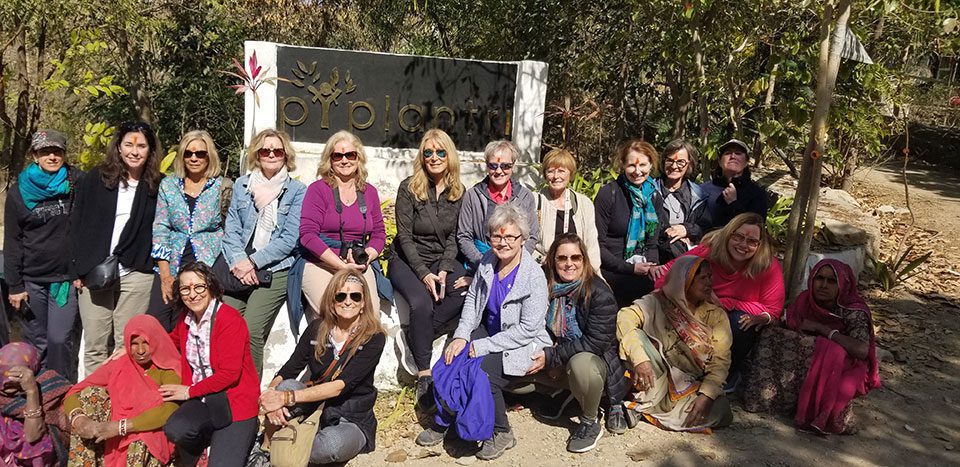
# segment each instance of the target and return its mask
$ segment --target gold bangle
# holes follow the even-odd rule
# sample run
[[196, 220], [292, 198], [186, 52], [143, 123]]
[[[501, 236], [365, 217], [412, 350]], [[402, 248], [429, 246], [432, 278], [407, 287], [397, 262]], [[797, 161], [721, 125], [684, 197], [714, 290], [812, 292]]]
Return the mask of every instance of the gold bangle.
[[35, 409], [28, 409], [24, 410], [23, 415], [25, 419], [30, 418], [41, 418], [43, 414], [43, 410], [42, 407], [39, 407]]

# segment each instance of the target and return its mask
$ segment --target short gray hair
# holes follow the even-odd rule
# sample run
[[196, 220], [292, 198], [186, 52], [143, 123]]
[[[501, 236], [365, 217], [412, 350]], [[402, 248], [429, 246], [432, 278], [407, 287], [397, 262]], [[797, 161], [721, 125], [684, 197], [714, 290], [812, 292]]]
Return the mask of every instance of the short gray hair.
[[510, 153], [512, 158], [511, 163], [516, 163], [520, 156], [519, 150], [513, 142], [506, 140], [496, 140], [487, 144], [484, 150], [484, 158], [486, 162], [489, 162], [494, 155], [501, 150], [506, 150]]
[[487, 222], [488, 231], [492, 237], [494, 232], [500, 228], [510, 224], [514, 225], [519, 229], [524, 240], [530, 238], [530, 224], [528, 215], [512, 202], [506, 204], [497, 206], [491, 215]]

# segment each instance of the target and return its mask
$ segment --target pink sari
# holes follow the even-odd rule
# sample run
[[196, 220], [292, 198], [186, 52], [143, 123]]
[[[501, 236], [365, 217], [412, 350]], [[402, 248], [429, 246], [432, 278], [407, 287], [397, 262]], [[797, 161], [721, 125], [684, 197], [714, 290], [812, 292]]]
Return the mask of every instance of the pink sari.
[[[855, 397], [864, 395], [881, 385], [876, 354], [876, 341], [873, 333], [871, 317], [869, 349], [867, 359], [861, 360], [849, 355], [842, 346], [824, 337], [817, 337], [811, 365], [800, 390], [794, 424], [803, 429], [812, 429], [825, 433], [842, 433], [845, 427], [843, 415], [848, 405]], [[861, 310], [870, 316], [869, 308], [857, 291], [857, 279], [848, 265], [837, 260], [825, 259], [817, 263], [809, 274], [808, 286], [787, 309], [787, 326], [800, 333], [800, 324], [806, 318], [826, 325], [841, 332], [845, 332], [843, 320], [817, 304], [812, 296], [813, 278], [823, 266], [831, 266], [837, 277], [839, 290], [837, 305], [846, 309]]]

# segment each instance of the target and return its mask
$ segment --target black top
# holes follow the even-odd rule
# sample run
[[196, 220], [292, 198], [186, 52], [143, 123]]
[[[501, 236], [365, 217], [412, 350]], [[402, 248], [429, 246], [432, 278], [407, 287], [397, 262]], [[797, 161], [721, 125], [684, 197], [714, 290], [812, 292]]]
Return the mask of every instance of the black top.
[[407, 178], [400, 184], [395, 208], [397, 233], [393, 243], [400, 247], [395, 250], [417, 275], [421, 279], [430, 273], [430, 266], [440, 260], [440, 270], [453, 271], [457, 263], [458, 248], [456, 234], [462, 198], [452, 202], [447, 199], [445, 189], [437, 201], [436, 188], [432, 181], [429, 182], [428, 200], [420, 201], [408, 190], [411, 178]]
[[[190, 239], [188, 239], [181, 254], [180, 264], [186, 264], [190, 262], [195, 262], [196, 260], [195, 252]], [[197, 202], [197, 197], [184, 193], [185, 199], [191, 216], [193, 215]]]
[[[628, 193], [616, 180], [602, 187], [594, 200], [596, 220], [601, 257], [601, 269], [621, 274], [633, 274], [633, 265], [625, 261], [624, 255], [629, 220], [631, 216], [631, 207]], [[636, 253], [645, 256], [648, 262], [659, 263], [659, 258], [657, 242], [663, 224], [659, 222], [657, 234], [647, 237], [643, 245], [637, 245]], [[654, 209], [658, 212], [662, 211], [662, 199], [657, 191], [653, 191], [653, 197]]]
[[556, 210], [557, 219], [556, 217], [555, 232], [557, 237], [558, 236], [564, 233], [571, 233], [576, 234], [577, 232], [576, 225], [573, 219], [572, 213], [568, 222], [568, 228], [565, 232], [564, 227], [564, 223], [567, 217], [569, 210]]
[[[377, 422], [373, 411], [377, 396], [377, 390], [374, 384], [374, 374], [384, 348], [386, 339], [384, 334], [376, 334], [367, 342], [361, 346], [345, 366], [337, 379], [343, 381], [345, 385], [339, 396], [325, 401], [323, 411], [320, 418], [321, 427], [336, 425], [341, 417], [357, 425], [365, 435], [367, 442], [363, 452], [372, 452], [375, 448], [375, 437]], [[312, 382], [317, 383], [334, 358], [335, 351], [327, 336], [323, 337], [327, 344], [327, 348], [319, 362], [315, 358], [315, 346], [321, 320], [314, 320], [303, 333], [293, 353], [276, 375], [284, 379], [296, 379], [305, 367], [309, 366]]]
[[4, 275], [11, 294], [22, 293], [25, 289], [24, 282], [41, 283], [51, 283], [72, 280], [77, 277], [71, 270], [70, 214], [73, 207], [78, 180], [83, 174], [79, 171], [68, 167], [69, 194], [55, 197], [41, 202], [31, 210], [27, 209], [17, 185], [12, 185], [7, 192], [4, 216]]
[[[73, 239], [74, 266], [76, 272], [81, 278], [110, 255], [110, 246], [116, 214], [118, 188], [108, 189], [102, 182], [99, 168], [94, 168], [83, 177], [78, 185], [74, 208], [71, 217], [71, 231]], [[126, 267], [140, 272], [152, 274], [153, 260], [151, 256], [152, 238], [152, 225], [154, 220], [157, 202], [157, 193], [149, 190], [145, 182], [141, 180], [136, 189], [130, 217], [122, 231], [117, 247], [121, 250], [120, 263]]]
[[[710, 213], [713, 229], [722, 228], [731, 220], [739, 214], [750, 212], [756, 213], [765, 219], [767, 214], [768, 204], [768, 196], [766, 190], [747, 176], [735, 177], [731, 182], [737, 188], [737, 199], [732, 203], [728, 204], [722, 194], [716, 195], [713, 200], [708, 200], [712, 210]], [[714, 179], [710, 182], [722, 191], [726, 184], [723, 180]]]

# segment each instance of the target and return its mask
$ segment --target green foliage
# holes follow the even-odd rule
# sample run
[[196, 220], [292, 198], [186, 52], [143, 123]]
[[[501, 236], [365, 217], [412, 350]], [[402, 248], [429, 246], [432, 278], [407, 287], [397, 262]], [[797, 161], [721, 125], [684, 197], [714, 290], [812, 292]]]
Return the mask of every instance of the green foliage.
[[105, 122], [89, 123], [84, 124], [84, 131], [81, 138], [83, 145], [81, 150], [77, 159], [77, 165], [84, 170], [89, 170], [102, 162], [107, 148], [116, 130], [116, 127], [110, 126]]
[[879, 261], [871, 257], [870, 259], [874, 267], [876, 280], [884, 291], [889, 291], [903, 282], [919, 273], [917, 268], [928, 260], [932, 253], [932, 251], [908, 261], [907, 259], [912, 251], [913, 246], [909, 246], [898, 258], [891, 258], [886, 261]]
[[597, 168], [588, 172], [578, 171], [571, 182], [569, 188], [590, 198], [594, 199], [600, 188], [617, 178], [617, 172], [608, 168]]
[[395, 201], [388, 199], [381, 203], [381, 210], [384, 214], [383, 219], [386, 235], [386, 239], [385, 246], [379, 259], [385, 275], [387, 273], [388, 261], [391, 256], [393, 250], [392, 245], [397, 233], [397, 228], [395, 220], [395, 215], [393, 215]]
[[793, 197], [779, 197], [773, 206], [768, 209], [766, 220], [766, 229], [773, 240], [779, 244], [784, 244], [788, 228], [787, 223], [794, 199]]

